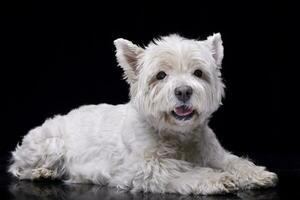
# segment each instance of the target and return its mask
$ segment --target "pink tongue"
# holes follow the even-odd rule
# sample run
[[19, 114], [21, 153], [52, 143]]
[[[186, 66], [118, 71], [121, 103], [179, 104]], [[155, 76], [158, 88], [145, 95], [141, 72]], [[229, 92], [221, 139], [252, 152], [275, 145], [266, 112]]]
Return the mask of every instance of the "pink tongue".
[[194, 109], [183, 106], [179, 106], [181, 107], [176, 107], [174, 111], [175, 111], [176, 114], [180, 116], [184, 116], [188, 115], [194, 111], [192, 110]]

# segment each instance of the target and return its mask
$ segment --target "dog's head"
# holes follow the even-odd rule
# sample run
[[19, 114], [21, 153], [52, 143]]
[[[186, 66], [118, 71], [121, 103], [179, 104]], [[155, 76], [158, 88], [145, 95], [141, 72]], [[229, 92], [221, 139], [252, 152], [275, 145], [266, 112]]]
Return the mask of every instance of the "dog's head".
[[168, 130], [180, 132], [188, 132], [195, 128], [205, 121], [219, 106], [224, 92], [224, 86], [222, 82], [220, 69], [223, 56], [223, 48], [220, 34], [215, 34], [202, 41], [186, 39], [177, 35], [172, 35], [155, 40], [144, 48], [140, 47], [125, 39], [118, 39], [114, 41], [116, 48], [116, 54], [119, 64], [124, 69], [124, 77], [130, 85], [130, 91], [131, 101], [137, 109], [153, 126], [159, 130]]

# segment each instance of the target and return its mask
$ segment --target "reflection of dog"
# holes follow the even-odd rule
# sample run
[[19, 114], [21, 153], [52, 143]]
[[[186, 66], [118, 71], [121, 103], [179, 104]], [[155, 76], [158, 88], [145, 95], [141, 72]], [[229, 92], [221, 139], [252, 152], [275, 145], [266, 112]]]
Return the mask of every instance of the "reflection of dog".
[[[68, 200], [96, 199], [107, 200], [145, 200], [169, 199], [176, 200], [195, 200], [195, 196], [189, 195], [190, 196], [185, 196], [174, 194], [131, 193], [118, 190], [114, 189], [115, 188], [102, 187], [98, 185], [86, 184], [72, 184], [68, 185], [60, 184], [56, 182], [38, 182], [20, 181], [20, 182], [9, 184], [9, 191], [12, 195], [14, 200], [34, 200], [32, 199], [45, 200], [61, 199]], [[254, 190], [238, 191], [236, 194], [237, 197], [231, 197], [234, 199], [261, 200], [270, 200], [279, 199], [279, 195], [276, 189], [270, 189], [266, 190]], [[226, 200], [231, 198], [227, 196], [206, 196], [201, 197], [201, 200]]]
[[231, 154], [222, 148], [213, 132], [208, 126], [209, 117], [219, 107], [224, 91], [220, 71], [223, 54], [223, 48], [220, 34], [215, 34], [204, 41], [189, 40], [176, 35], [172, 35], [156, 40], [145, 48], [138, 47], [129, 41], [122, 39], [115, 40], [119, 65], [123, 68], [125, 77], [130, 86], [131, 101], [127, 104], [114, 106], [105, 104], [85, 106], [74, 110], [64, 116], [58, 116], [46, 121], [43, 125], [32, 130], [24, 138], [21, 146], [17, 147], [13, 154], [13, 162], [9, 169], [12, 174], [21, 179], [37, 179], [41, 178], [62, 179], [69, 183], [87, 183], [104, 184], [126, 190], [162, 193], [165, 192], [187, 194], [212, 194], [229, 192], [240, 188], [244, 189], [273, 186], [276, 182], [277, 178], [276, 174], [266, 171], [264, 167], [256, 166], [251, 162]]

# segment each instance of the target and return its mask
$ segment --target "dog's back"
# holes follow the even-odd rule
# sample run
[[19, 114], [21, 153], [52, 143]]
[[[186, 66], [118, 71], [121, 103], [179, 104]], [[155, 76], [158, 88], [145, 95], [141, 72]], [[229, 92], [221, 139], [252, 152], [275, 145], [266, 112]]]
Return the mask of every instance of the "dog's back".
[[[65, 116], [58, 115], [51, 119], [46, 120], [42, 126], [32, 129], [23, 139], [22, 144], [17, 146], [16, 150], [12, 154], [12, 163], [9, 168], [9, 172], [20, 179], [32, 179], [46, 178], [55, 179], [63, 177], [74, 182], [77, 180], [81, 173], [87, 173], [97, 171], [103, 171], [103, 174], [108, 174], [111, 167], [108, 163], [109, 158], [117, 160], [116, 156], [123, 152], [121, 140], [122, 124], [128, 114], [132, 114], [132, 109], [128, 110], [128, 104], [115, 106], [106, 104], [84, 106], [73, 110]], [[86, 169], [80, 167], [84, 162]], [[91, 162], [91, 166], [87, 167], [87, 162]], [[98, 179], [101, 179], [98, 173]], [[98, 164], [95, 165], [96, 160]]]

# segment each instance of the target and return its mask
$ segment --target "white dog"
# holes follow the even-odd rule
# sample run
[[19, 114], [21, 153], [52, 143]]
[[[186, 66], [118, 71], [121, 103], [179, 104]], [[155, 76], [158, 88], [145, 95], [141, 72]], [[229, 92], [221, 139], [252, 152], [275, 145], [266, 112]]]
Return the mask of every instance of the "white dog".
[[8, 171], [20, 179], [29, 179], [33, 180], [42, 178], [61, 179], [67, 183], [91, 183], [111, 186], [126, 190], [160, 193], [199, 194], [210, 194], [225, 193], [241, 189], [246, 189], [275, 186], [277, 179], [276, 174], [266, 171], [264, 167], [257, 166], [248, 160], [233, 155], [222, 148], [213, 131], [209, 128], [208, 123], [211, 114], [219, 108], [224, 91], [220, 70], [223, 56], [223, 47], [220, 34], [215, 34], [202, 41], [186, 39], [177, 35], [171, 35], [154, 41], [144, 48], [138, 46], [125, 39], [118, 39], [114, 41], [117, 59], [124, 72], [124, 76], [130, 86], [130, 102], [123, 105], [110, 105], [106, 104], [83, 106], [64, 116], [59, 115], [46, 121], [42, 126], [32, 129], [24, 138], [21, 145], [12, 153], [12, 163]]

